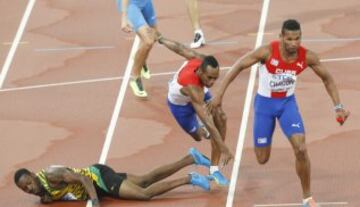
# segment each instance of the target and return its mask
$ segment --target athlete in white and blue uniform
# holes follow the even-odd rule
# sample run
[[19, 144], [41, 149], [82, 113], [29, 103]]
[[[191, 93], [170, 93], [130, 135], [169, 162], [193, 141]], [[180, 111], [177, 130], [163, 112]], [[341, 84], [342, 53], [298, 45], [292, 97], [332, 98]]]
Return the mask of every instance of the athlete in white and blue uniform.
[[204, 92], [204, 98], [203, 100], [206, 104], [211, 98], [211, 94], [207, 87], [202, 84], [200, 79], [196, 72], [199, 68], [203, 61], [199, 59], [194, 58], [187, 61], [174, 76], [170, 82], [169, 80], [168, 101], [168, 105], [174, 117], [180, 126], [191, 136], [197, 141], [200, 141], [202, 137], [209, 138], [207, 131], [204, 126], [200, 123], [197, 117], [196, 112], [191, 102], [191, 98], [181, 92], [182, 88], [192, 85], [198, 87], [203, 88]]
[[135, 96], [143, 98], [147, 97], [147, 93], [144, 88], [142, 81], [142, 76], [146, 79], [150, 79], [150, 72], [146, 64], [146, 60], [148, 56], [151, 49], [156, 41], [156, 35], [157, 31], [156, 27], [157, 19], [155, 11], [153, 5], [152, 0], [117, 0], [117, 5], [118, 9], [121, 13], [122, 17], [121, 28], [123, 31], [128, 33], [134, 30], [140, 38], [140, 42], [138, 50], [136, 52], [134, 59], [134, 63], [132, 69], [132, 79], [129, 84]]
[[171, 112], [178, 123], [194, 140], [199, 141], [203, 138], [207, 138], [204, 128], [200, 126], [197, 116], [203, 123], [210, 134], [210, 139], [212, 146], [211, 158], [210, 177], [214, 179], [219, 185], [228, 185], [229, 181], [221, 174], [218, 166], [220, 162], [221, 155], [224, 163], [227, 164], [233, 157], [228, 148], [224, 143], [226, 132], [226, 118], [220, 106], [210, 114], [206, 110], [206, 102], [210, 100], [211, 96], [208, 88], [212, 87], [219, 75], [219, 66], [217, 60], [212, 56], [205, 56], [194, 51], [177, 42], [160, 37], [158, 41], [169, 49], [184, 57], [188, 60], [180, 69], [169, 83], [169, 89], [167, 98], [169, 107]]
[[271, 142], [277, 118], [284, 133], [288, 138], [294, 150], [296, 158], [296, 170], [301, 182], [304, 207], [313, 207], [317, 206], [311, 195], [310, 184], [310, 162], [305, 143], [305, 132], [302, 119], [298, 109], [294, 95], [297, 77], [303, 70], [309, 66], [322, 80], [335, 106], [337, 121], [342, 125], [350, 113], [344, 110], [343, 106], [340, 101], [339, 94], [334, 81], [332, 77], [321, 63], [318, 57], [315, 53], [300, 46], [301, 38], [301, 33], [300, 24], [295, 20], [290, 19], [284, 22], [280, 36], [280, 41], [274, 41], [269, 44], [254, 50], [238, 60], [226, 76], [220, 87], [219, 91], [214, 97], [209, 107], [215, 107], [221, 104], [221, 101], [227, 87], [241, 71], [259, 62], [261, 63], [259, 70], [259, 85], [254, 104], [255, 111], [254, 118], [254, 137], [255, 151], [257, 159], [260, 164], [264, 164], [269, 160], [271, 149]]
[[285, 135], [290, 139], [295, 134], [305, 134], [303, 122], [298, 109], [294, 93], [295, 89], [297, 76], [307, 67], [306, 60], [306, 49], [300, 46], [298, 49], [298, 56], [296, 60], [291, 63], [288, 63], [283, 60], [280, 55], [280, 41], [275, 41], [270, 44], [272, 53], [268, 59], [259, 67], [259, 84], [257, 94], [255, 98], [254, 107], [255, 112], [253, 133], [254, 135], [254, 144], [258, 147], [265, 147], [271, 145], [273, 132], [274, 132], [276, 119], [278, 119], [280, 125]]

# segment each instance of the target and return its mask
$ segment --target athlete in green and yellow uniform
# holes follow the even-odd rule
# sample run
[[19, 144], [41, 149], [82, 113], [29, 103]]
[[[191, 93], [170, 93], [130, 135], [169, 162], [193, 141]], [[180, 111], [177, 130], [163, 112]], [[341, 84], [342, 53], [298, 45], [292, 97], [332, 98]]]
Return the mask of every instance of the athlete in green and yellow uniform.
[[191, 173], [187, 176], [173, 180], [162, 182], [158, 182], [164, 179], [185, 167], [194, 164], [210, 167], [210, 160], [194, 148], [191, 148], [188, 155], [177, 161], [160, 167], [144, 175], [140, 176], [123, 173], [118, 173], [106, 165], [96, 164], [86, 168], [71, 168], [63, 166], [52, 166], [42, 170], [36, 174], [24, 168], [17, 170], [14, 176], [14, 180], [17, 186], [25, 192], [39, 196], [42, 203], [50, 203], [54, 201], [65, 200], [86, 200], [91, 199], [93, 207], [100, 207], [99, 198], [105, 197], [139, 200], [150, 200], [151, 198], [183, 185], [190, 184], [198, 186], [206, 190], [210, 190], [210, 186], [209, 181], [206, 177], [194, 172]]

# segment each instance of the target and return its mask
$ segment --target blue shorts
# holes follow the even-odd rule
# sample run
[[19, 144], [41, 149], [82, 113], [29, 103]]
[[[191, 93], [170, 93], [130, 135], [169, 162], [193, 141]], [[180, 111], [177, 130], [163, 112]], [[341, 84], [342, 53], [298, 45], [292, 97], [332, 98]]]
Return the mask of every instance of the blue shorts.
[[254, 125], [253, 129], [254, 143], [256, 147], [265, 147], [271, 145], [273, 133], [275, 128], [276, 122], [277, 118], [283, 132], [289, 140], [294, 134], [305, 134], [303, 122], [297, 106], [296, 100], [294, 95], [284, 98], [270, 98], [262, 96], [257, 94], [255, 98], [254, 105]]
[[[197, 118], [197, 115], [195, 110], [192, 104], [190, 102], [186, 105], [176, 105], [172, 103], [168, 100], [168, 105], [170, 109], [170, 110], [177, 122], [182, 128], [185, 131], [190, 135], [196, 133], [197, 129], [201, 126]], [[208, 90], [204, 97], [204, 101], [207, 102], [212, 98], [211, 94]]]
[[[127, 10], [128, 18], [131, 25], [135, 31], [136, 33], [142, 26], [146, 25], [151, 26], [151, 27], [156, 25], [157, 19], [154, 8], [152, 2], [152, 0], [129, 0], [129, 4]], [[119, 11], [121, 12], [122, 10], [122, 0], [117, 0], [117, 6]]]

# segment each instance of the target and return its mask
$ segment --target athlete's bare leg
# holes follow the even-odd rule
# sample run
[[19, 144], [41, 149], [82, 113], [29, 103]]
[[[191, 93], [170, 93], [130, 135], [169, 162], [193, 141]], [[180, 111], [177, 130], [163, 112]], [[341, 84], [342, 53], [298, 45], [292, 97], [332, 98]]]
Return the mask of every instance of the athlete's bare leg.
[[147, 25], [143, 25], [145, 26], [140, 27], [137, 33], [137, 34], [140, 38], [140, 44], [138, 49], [135, 55], [134, 64], [132, 70], [132, 72], [134, 79], [139, 78], [141, 73], [141, 70], [148, 56], [150, 51], [154, 44], [156, 40], [156, 27], [150, 27]]
[[139, 186], [144, 187], [144, 188], [149, 186], [156, 182], [160, 181], [177, 172], [183, 168], [190, 165], [194, 164], [194, 160], [192, 156], [191, 155], [187, 155], [180, 160], [160, 167], [155, 169], [148, 173], [144, 175], [139, 176], [133, 175], [128, 174], [128, 180]]
[[[226, 133], [227, 119], [226, 115], [222, 109], [221, 107], [217, 107], [213, 112], [212, 114], [215, 126], [218, 129], [221, 136], [224, 141], [225, 141]], [[219, 164], [221, 153], [216, 144], [215, 140], [213, 139], [211, 139], [212, 150], [211, 153], [211, 163], [213, 166], [217, 166]]]
[[296, 170], [297, 174], [300, 179], [303, 192], [303, 198], [307, 198], [311, 196], [310, 185], [311, 169], [310, 162], [305, 142], [305, 135], [303, 134], [294, 134], [290, 139], [291, 144], [294, 150], [294, 151], [296, 158]]
[[190, 17], [193, 29], [195, 31], [199, 29], [200, 29], [199, 11], [198, 8], [198, 0], [186, 0], [186, 4], [188, 13]]
[[[142, 176], [132, 175], [128, 174], [128, 178], [122, 182], [119, 190], [119, 194], [120, 198], [124, 199], [141, 200], [149, 200], [155, 196], [157, 196], [183, 185], [190, 184], [192, 179], [190, 174], [181, 178], [175, 179], [170, 181], [158, 182], [166, 178], [187, 166], [196, 163], [191, 155], [188, 155], [176, 162], [162, 166]], [[208, 178], [202, 178], [206, 180]]]
[[160, 195], [173, 189], [186, 184], [189, 184], [191, 178], [189, 174], [188, 176], [173, 180], [156, 183], [146, 188], [141, 187], [137, 185], [129, 180], [124, 180], [120, 188], [119, 193], [120, 198], [124, 199], [139, 200], [149, 200], [153, 197], [159, 195]]
[[267, 163], [270, 157], [271, 151], [271, 145], [264, 147], [255, 147], [255, 152], [257, 160], [259, 164], [263, 164]]

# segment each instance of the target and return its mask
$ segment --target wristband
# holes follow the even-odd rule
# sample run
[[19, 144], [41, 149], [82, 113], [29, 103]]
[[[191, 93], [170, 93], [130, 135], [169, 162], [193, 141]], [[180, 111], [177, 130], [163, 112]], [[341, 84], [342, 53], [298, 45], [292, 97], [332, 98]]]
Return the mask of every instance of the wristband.
[[344, 109], [344, 108], [343, 104], [340, 103], [334, 106], [334, 110], [336, 111]]

